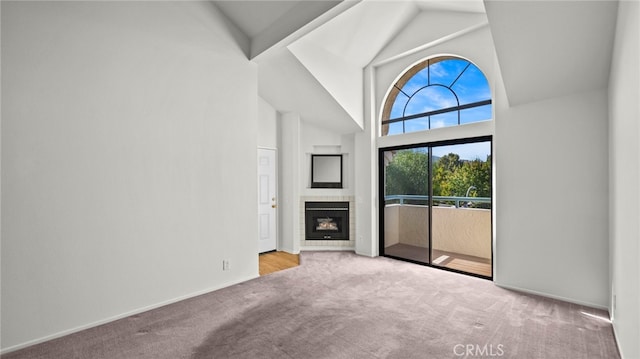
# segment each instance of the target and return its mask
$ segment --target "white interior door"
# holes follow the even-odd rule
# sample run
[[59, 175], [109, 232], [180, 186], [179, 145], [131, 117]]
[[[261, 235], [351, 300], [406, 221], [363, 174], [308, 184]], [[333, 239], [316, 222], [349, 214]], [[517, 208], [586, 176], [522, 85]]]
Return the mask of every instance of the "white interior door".
[[277, 186], [276, 177], [276, 150], [270, 149], [258, 149], [258, 186], [259, 226], [258, 230], [259, 248], [260, 253], [271, 251], [276, 249], [277, 233], [277, 223], [276, 216], [277, 212], [276, 191]]

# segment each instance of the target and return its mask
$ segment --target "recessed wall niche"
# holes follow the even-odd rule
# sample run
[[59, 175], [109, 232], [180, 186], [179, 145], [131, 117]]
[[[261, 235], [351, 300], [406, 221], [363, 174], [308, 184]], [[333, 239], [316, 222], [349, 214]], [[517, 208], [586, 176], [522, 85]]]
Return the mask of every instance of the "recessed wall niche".
[[311, 154], [311, 188], [343, 188], [343, 156], [340, 154]]

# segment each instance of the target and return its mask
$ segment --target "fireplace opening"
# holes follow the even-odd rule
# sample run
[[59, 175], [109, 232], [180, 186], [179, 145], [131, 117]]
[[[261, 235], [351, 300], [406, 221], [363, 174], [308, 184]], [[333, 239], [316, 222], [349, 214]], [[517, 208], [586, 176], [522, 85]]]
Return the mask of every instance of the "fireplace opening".
[[329, 217], [325, 218], [317, 218], [316, 232], [317, 231], [338, 231], [340, 227], [338, 223], [338, 219]]
[[349, 202], [305, 202], [305, 240], [349, 240]]

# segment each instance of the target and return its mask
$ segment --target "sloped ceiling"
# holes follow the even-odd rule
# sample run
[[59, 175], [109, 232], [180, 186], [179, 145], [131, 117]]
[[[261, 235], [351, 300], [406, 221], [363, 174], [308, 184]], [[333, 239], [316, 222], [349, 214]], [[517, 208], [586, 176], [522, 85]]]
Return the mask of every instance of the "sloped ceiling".
[[[441, 11], [461, 13], [460, 20], [477, 23], [478, 16], [487, 18], [495, 44], [497, 56], [510, 105], [517, 105], [607, 86], [618, 1], [531, 1], [473, 0], [451, 1], [415, 0], [277, 1], [228, 1], [216, 2], [221, 10], [251, 39], [251, 59], [259, 65], [259, 94], [279, 111], [299, 113], [302, 119], [339, 133], [350, 133], [363, 129], [363, 68], [376, 58], [393, 57], [394, 53], [409, 50], [394, 47], [393, 38], [401, 35], [412, 22], [425, 18], [425, 13], [435, 16]], [[433, 32], [423, 38], [443, 39], [450, 34]]]
[[252, 41], [248, 57], [253, 59], [306, 26], [342, 2], [342, 0], [224, 0], [216, 0], [212, 2]]
[[269, 28], [280, 18], [297, 6], [300, 2], [292, 1], [257, 1], [253, 0], [241, 1], [226, 1], [214, 1], [218, 8], [228, 17], [233, 20], [240, 29], [250, 38], [254, 38]]
[[484, 1], [500, 67], [509, 102], [512, 106], [555, 97], [563, 96], [573, 93], [598, 89], [607, 87], [615, 29], [617, 9], [617, 1]]
[[259, 95], [281, 113], [292, 112], [299, 114], [302, 119], [340, 134], [353, 133], [361, 129], [357, 124], [336, 100], [300, 62], [287, 48], [275, 49], [265, 56], [261, 57], [258, 69], [259, 74], [258, 89]]
[[361, 3], [340, 14], [316, 30], [304, 36], [289, 46], [290, 50], [305, 67], [331, 95], [336, 101], [360, 128], [364, 127], [363, 110], [363, 69], [394, 36], [400, 29], [402, 25], [415, 16], [417, 9], [412, 2], [403, 2], [395, 3], [378, 1], [370, 3]]

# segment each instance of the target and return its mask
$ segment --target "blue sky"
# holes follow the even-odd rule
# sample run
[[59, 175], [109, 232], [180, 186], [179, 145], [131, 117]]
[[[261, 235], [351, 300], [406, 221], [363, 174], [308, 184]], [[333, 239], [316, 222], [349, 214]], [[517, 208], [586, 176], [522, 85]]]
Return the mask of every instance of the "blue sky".
[[[431, 65], [418, 72], [404, 84], [392, 107], [390, 119], [422, 113], [476, 102], [491, 99], [491, 91], [485, 76], [474, 64], [462, 59], [447, 59]], [[429, 125], [429, 118], [425, 117], [402, 122], [393, 123], [389, 125], [389, 135], [398, 134], [405, 132], [412, 132], [442, 127], [455, 126], [458, 122], [458, 111], [431, 116]], [[484, 161], [491, 152], [490, 142], [467, 144], [434, 148], [434, 156], [440, 157], [450, 153], [455, 153], [465, 160], [474, 160], [478, 158]], [[460, 111], [460, 124], [492, 119], [492, 105], [486, 105]]]
[[[472, 161], [478, 159], [485, 161], [491, 153], [491, 141], [486, 141], [484, 142], [478, 142], [454, 145], [440, 146], [432, 147], [432, 155], [435, 157], [442, 157], [450, 153], [459, 154], [460, 159]], [[427, 153], [427, 147], [419, 147], [408, 150], [423, 153]]]
[[435, 147], [432, 149], [434, 157], [441, 157], [446, 155], [450, 153], [454, 153], [459, 155], [461, 159], [468, 160], [472, 160], [479, 159], [483, 161], [487, 160], [487, 156], [491, 154], [491, 145], [488, 141], [486, 142], [479, 142], [466, 144], [445, 146]]
[[[451, 59], [438, 62], [427, 67], [417, 73], [404, 84], [392, 107], [390, 119], [451, 107], [458, 105], [458, 100], [461, 105], [484, 100], [491, 98], [490, 88], [482, 72], [473, 64], [461, 59]], [[491, 104], [477, 108], [460, 111], [461, 123], [466, 123], [491, 119]], [[431, 128], [445, 127], [457, 124], [457, 112], [431, 116]], [[405, 122], [405, 132], [410, 132], [428, 129], [428, 120], [423, 118]], [[391, 125], [389, 134], [402, 133], [402, 123]], [[463, 75], [456, 79], [464, 69]], [[431, 86], [427, 87], [429, 77]], [[451, 90], [445, 88], [451, 86]], [[464, 70], [467, 65], [470, 66]], [[455, 96], [451, 91], [455, 92]]]

